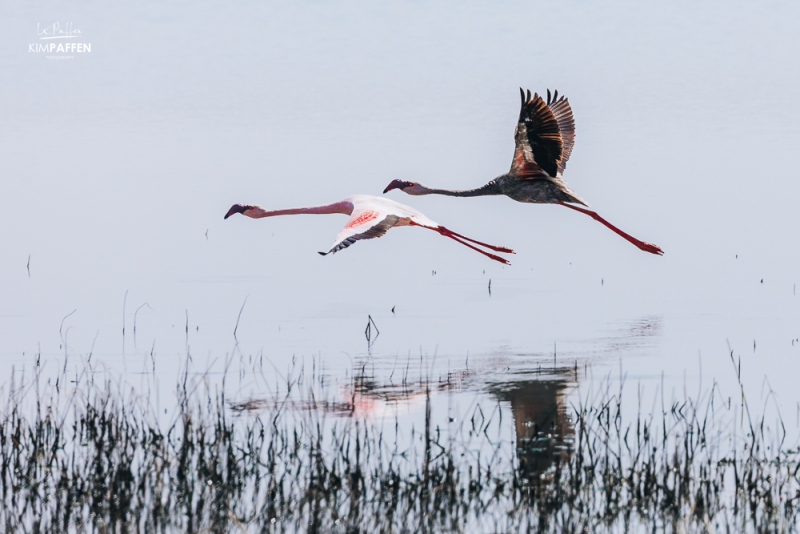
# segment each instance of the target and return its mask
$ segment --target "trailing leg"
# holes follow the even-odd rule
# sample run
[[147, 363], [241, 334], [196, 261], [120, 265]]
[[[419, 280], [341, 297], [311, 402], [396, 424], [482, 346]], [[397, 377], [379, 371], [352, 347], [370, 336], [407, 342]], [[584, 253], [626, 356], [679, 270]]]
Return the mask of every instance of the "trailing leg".
[[558, 204], [580, 212], [586, 214], [607, 227], [634, 245], [641, 250], [652, 253], [652, 254], [663, 255], [663, 251], [658, 246], [644, 242], [635, 238], [619, 229], [601, 217], [600, 215], [593, 211], [581, 208], [559, 201]]
[[513, 250], [506, 247], [496, 246], [490, 245], [467, 237], [452, 231], [442, 226], [437, 229], [442, 235], [455, 236], [462, 239], [485, 247], [499, 252], [510, 253], [514, 254]]

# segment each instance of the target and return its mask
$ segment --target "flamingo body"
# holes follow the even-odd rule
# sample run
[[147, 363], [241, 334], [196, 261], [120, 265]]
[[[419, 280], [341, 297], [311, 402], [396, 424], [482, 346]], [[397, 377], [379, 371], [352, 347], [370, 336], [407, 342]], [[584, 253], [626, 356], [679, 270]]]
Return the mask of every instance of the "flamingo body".
[[552, 96], [547, 90], [547, 101], [537, 94], [532, 97], [529, 90], [527, 94], [520, 88], [522, 102], [515, 134], [515, 150], [510, 171], [495, 178], [482, 187], [470, 190], [451, 190], [431, 188], [418, 182], [394, 180], [385, 188], [384, 193], [397, 188], [410, 195], [440, 194], [448, 196], [467, 197], [491, 195], [504, 195], [519, 202], [559, 204], [590, 216], [636, 246], [641, 250], [660, 255], [664, 252], [655, 245], [641, 241], [620, 230], [594, 212], [572, 205], [576, 204], [588, 207], [587, 203], [570, 189], [562, 177], [574, 145], [575, 126], [571, 108], [566, 97], [558, 98], [558, 91]]
[[504, 264], [509, 263], [506, 259], [487, 252], [465, 242], [466, 241], [500, 252], [513, 253], [511, 249], [486, 244], [453, 232], [433, 221], [417, 210], [387, 198], [364, 195], [353, 195], [334, 203], [326, 205], [274, 210], [268, 210], [256, 205], [248, 205], [234, 204], [226, 214], [225, 219], [237, 213], [253, 218], [262, 218], [281, 215], [304, 214], [325, 214], [340, 213], [350, 216], [328, 252], [320, 252], [321, 255], [333, 254], [361, 240], [381, 237], [390, 229], [397, 226], [418, 226], [433, 230], [489, 257]]

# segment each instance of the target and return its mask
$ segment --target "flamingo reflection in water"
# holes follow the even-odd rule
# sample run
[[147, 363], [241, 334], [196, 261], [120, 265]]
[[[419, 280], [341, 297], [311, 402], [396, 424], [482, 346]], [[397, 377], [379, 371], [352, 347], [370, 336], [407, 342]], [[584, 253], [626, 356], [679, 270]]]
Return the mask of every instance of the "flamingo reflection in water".
[[546, 475], [552, 466], [569, 459], [573, 451], [574, 429], [565, 404], [565, 396], [569, 387], [574, 384], [564, 377], [571, 373], [564, 369], [560, 379], [557, 374], [549, 378], [517, 381], [490, 386], [489, 391], [499, 400], [509, 403], [513, 417], [519, 466], [519, 475], [524, 484], [532, 484], [541, 477]]
[[[559, 368], [539, 372], [527, 379], [505, 382], [489, 382], [485, 390], [501, 402], [508, 402], [513, 417], [516, 447], [519, 463], [519, 475], [525, 484], [532, 483], [548, 473], [551, 467], [569, 459], [573, 450], [574, 430], [565, 401], [566, 392], [575, 384], [576, 377], [573, 368]], [[349, 385], [341, 390], [344, 402], [327, 404], [325, 410], [342, 416], [381, 417], [401, 411], [412, 411], [425, 409], [427, 399], [432, 395], [474, 386], [474, 381], [479, 380], [481, 369], [473, 369], [450, 373], [447, 377], [436, 381], [405, 382], [401, 385], [380, 384], [375, 378], [358, 374]]]

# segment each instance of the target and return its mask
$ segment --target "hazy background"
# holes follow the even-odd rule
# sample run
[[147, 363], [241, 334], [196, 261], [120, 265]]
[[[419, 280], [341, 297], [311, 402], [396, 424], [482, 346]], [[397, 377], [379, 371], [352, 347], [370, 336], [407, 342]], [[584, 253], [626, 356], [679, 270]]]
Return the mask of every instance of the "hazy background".
[[[160, 378], [171, 387], [189, 350], [198, 369], [217, 369], [234, 348], [233, 329], [246, 297], [237, 333], [240, 355], [264, 354], [279, 369], [314, 358], [335, 378], [366, 364], [386, 378], [398, 361], [421, 358], [431, 374], [478, 364], [486, 381], [508, 381], [553, 358], [584, 368], [583, 381], [621, 371], [653, 392], [663, 378], [668, 388], [736, 382], [726, 342], [740, 359], [745, 385], [761, 400], [770, 384], [786, 417], [800, 411], [800, 296], [800, 222], [797, 156], [800, 139], [799, 3], [793, 2], [392, 2], [377, 6], [355, 2], [15, 2], [3, 3], [0, 39], [0, 374], [31, 366], [36, 352], [57, 367], [65, 354], [102, 363], [118, 373], [134, 373], [155, 360]], [[328, 203], [356, 193], [377, 194], [398, 177], [449, 189], [479, 186], [509, 168], [521, 86], [541, 93], [550, 87], [569, 97], [576, 119], [577, 141], [565, 175], [571, 186], [601, 214], [630, 234], [663, 247], [663, 258], [641, 252], [586, 216], [555, 206], [522, 205], [503, 197], [464, 199], [387, 195], [470, 237], [516, 249], [508, 268], [432, 233], [406, 227], [325, 258], [315, 252], [328, 249], [346, 219], [337, 215], [222, 220], [232, 202], [257, 203], [269, 208]], [[69, 60], [49, 60], [27, 48], [38, 41], [37, 26], [72, 23], [92, 49]], [[381, 334], [369, 347], [363, 332], [370, 314]], [[264, 393], [246, 383], [238, 393], [245, 397]]]

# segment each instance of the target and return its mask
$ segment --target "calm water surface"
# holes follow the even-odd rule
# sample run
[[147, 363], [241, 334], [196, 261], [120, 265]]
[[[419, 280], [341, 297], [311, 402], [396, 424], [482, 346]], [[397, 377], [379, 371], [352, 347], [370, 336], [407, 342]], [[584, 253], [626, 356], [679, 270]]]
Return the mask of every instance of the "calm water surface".
[[[796, 149], [800, 142], [797, 4], [584, 2], [561, 3], [399, 2], [366, 8], [352, 3], [140, 3], [127, 6], [55, 2], [6, 4], [0, 10], [6, 23], [0, 39], [0, 151], [4, 167], [0, 200], [0, 366], [3, 376], [31, 367], [37, 353], [52, 370], [89, 361], [140, 388], [156, 373], [161, 406], [175, 402], [172, 391], [189, 354], [192, 370], [215, 384], [230, 359], [229, 397], [241, 400], [270, 398], [286, 376], [314, 364], [364, 416], [403, 413], [415, 422], [423, 416], [425, 385], [435, 384], [434, 404], [453, 420], [477, 402], [503, 410], [505, 432], [520, 438], [608, 376], [653, 399], [661, 389], [678, 398], [718, 383], [725, 398], [739, 391], [730, 349], [742, 371], [744, 387], [760, 409], [769, 392], [786, 420], [800, 413], [796, 376], [800, 368], [800, 210]], [[274, 208], [327, 203], [355, 193], [379, 194], [392, 179], [403, 178], [454, 189], [478, 186], [509, 168], [520, 86], [539, 92], [556, 88], [571, 99], [578, 135], [565, 178], [598, 212], [625, 230], [666, 250], [663, 258], [642, 253], [587, 217], [555, 206], [521, 205], [504, 198], [408, 197], [396, 191], [388, 195], [467, 235], [517, 250], [506, 268], [432, 233], [402, 228], [333, 256], [320, 257], [344, 222], [343, 216], [289, 217], [258, 221], [221, 218], [235, 201]], [[92, 51], [59, 61], [28, 51], [40, 28], [57, 22], [78, 29]], [[252, 377], [253, 358], [263, 362], [265, 378]], [[369, 315], [379, 330], [364, 336]]]

